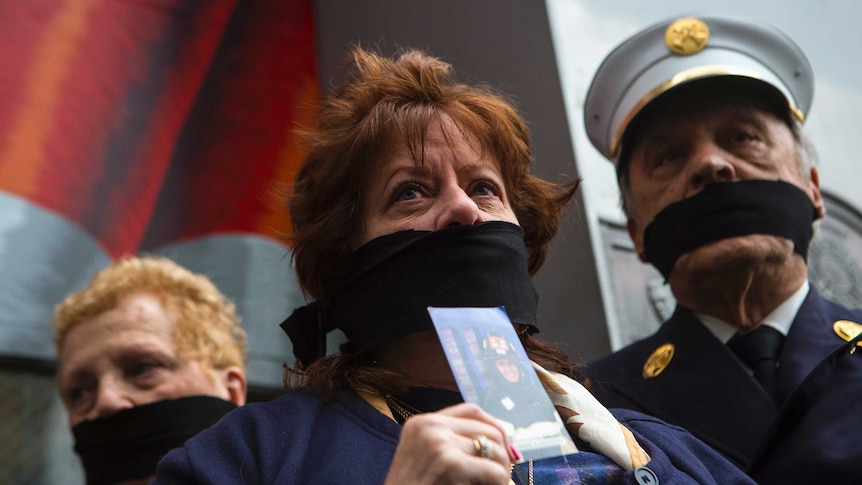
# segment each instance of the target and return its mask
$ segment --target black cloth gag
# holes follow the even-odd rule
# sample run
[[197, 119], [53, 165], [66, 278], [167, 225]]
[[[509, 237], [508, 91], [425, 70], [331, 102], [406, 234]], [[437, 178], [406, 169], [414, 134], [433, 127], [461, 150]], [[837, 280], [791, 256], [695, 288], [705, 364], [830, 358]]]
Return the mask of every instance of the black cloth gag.
[[806, 260], [809, 245], [813, 232], [812, 223], [817, 217], [816, 209], [806, 193], [794, 185], [786, 182], [766, 180], [747, 180], [734, 182], [711, 184], [695, 195], [674, 203], [663, 209], [647, 227], [644, 234], [644, 243], [647, 260], [667, 279], [674, 265], [680, 256], [710, 243], [728, 238], [757, 234], [778, 236], [793, 241], [795, 251]]
[[163, 400], [126, 409], [108, 417], [84, 421], [72, 428], [75, 442], [74, 449], [79, 456], [84, 468], [88, 485], [113, 484], [122, 481], [144, 478], [155, 473], [158, 461], [173, 448], [181, 447], [186, 441], [214, 423], [237, 406], [231, 402], [212, 396], [192, 396], [170, 400]]
[[530, 331], [535, 332], [538, 296], [529, 275], [523, 230], [517, 225], [506, 222], [494, 221], [474, 225], [453, 227], [435, 231], [403, 231], [376, 238], [358, 249], [354, 255], [344, 284], [330, 301], [318, 302], [297, 309], [281, 326], [291, 339], [296, 357], [305, 366], [325, 355], [325, 333], [337, 328], [342, 330], [357, 353], [369, 351], [384, 343], [393, 342], [413, 333], [434, 328], [426, 307], [504, 307], [512, 322], [531, 325]]

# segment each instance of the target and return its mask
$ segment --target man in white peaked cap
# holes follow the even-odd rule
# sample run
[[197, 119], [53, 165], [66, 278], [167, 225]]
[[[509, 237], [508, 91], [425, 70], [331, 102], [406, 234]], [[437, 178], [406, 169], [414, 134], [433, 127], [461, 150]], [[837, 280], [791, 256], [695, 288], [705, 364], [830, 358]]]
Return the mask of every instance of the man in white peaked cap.
[[616, 166], [628, 230], [640, 259], [655, 266], [667, 281], [678, 303], [675, 313], [656, 333], [592, 364], [595, 394], [608, 406], [636, 409], [684, 427], [747, 470], [758, 483], [856, 483], [862, 475], [862, 353], [858, 350], [862, 310], [849, 310], [822, 298], [808, 282], [807, 253], [815, 221], [826, 215], [817, 173], [800, 130], [813, 98], [814, 78], [810, 64], [799, 47], [786, 34], [756, 19], [713, 13], [672, 19], [653, 25], [623, 42], [607, 56], [595, 75], [584, 106], [585, 125], [592, 144]]

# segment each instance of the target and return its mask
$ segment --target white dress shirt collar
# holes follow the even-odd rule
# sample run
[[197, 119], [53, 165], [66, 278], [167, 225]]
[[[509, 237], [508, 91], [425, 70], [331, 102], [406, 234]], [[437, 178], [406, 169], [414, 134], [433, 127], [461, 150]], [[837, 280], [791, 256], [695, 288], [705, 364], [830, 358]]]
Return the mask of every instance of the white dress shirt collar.
[[[779, 331], [786, 337], [795, 317], [810, 289], [810, 283], [806, 280], [801, 287], [763, 319], [761, 325], [767, 325]], [[721, 342], [726, 344], [728, 341], [739, 329], [719, 319], [712, 316], [700, 313], [693, 313], [712, 334], [716, 336]]]

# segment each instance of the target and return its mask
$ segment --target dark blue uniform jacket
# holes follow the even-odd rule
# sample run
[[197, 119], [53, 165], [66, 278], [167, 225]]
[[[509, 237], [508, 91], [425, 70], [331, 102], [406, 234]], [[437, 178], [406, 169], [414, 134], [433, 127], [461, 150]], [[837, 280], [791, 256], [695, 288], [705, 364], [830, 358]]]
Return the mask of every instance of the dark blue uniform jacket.
[[[745, 469], [761, 484], [798, 483], [862, 484], [862, 348], [839, 337], [833, 329], [833, 323], [841, 319], [862, 323], [862, 311], [846, 309], [821, 297], [812, 287], [795, 319], [781, 349], [777, 379], [779, 404], [774, 403], [757, 383], [747, 368], [686, 309], [678, 307], [674, 314], [655, 334], [591, 364], [594, 394], [608, 407], [621, 407], [640, 411], [685, 428]], [[656, 348], [666, 343], [674, 344], [675, 352], [665, 371], [650, 379], [643, 376], [643, 365]]]

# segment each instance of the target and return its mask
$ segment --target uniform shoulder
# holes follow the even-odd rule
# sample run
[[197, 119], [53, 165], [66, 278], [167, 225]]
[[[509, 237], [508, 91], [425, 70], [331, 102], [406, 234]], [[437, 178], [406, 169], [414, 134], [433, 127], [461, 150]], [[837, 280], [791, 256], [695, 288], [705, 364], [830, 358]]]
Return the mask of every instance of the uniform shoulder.
[[858, 322], [862, 321], [862, 309], [852, 307], [848, 307], [836, 301], [827, 298], [821, 295], [813, 289], [812, 293], [820, 302], [821, 306], [826, 313], [836, 317], [842, 317]]

